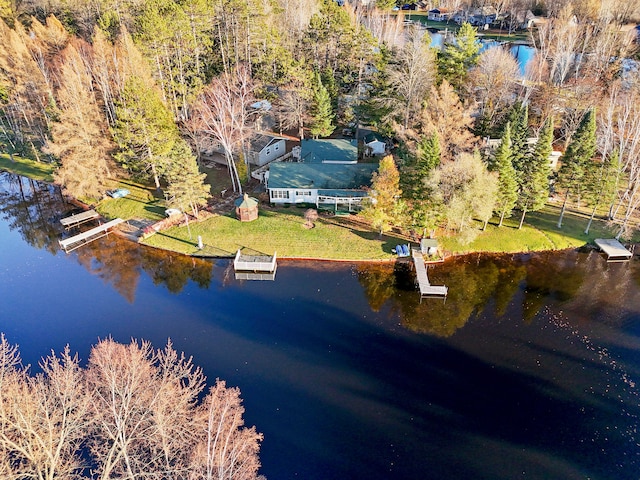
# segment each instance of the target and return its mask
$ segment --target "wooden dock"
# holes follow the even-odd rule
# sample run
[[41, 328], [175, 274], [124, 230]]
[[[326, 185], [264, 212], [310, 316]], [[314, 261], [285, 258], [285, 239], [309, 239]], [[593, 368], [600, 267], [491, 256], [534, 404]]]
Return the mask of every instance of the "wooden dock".
[[595, 239], [594, 241], [597, 246], [607, 255], [607, 261], [627, 261], [631, 259], [633, 255], [633, 253], [626, 249], [618, 240], [614, 239]]
[[439, 286], [431, 285], [428, 278], [426, 267], [423, 256], [420, 250], [412, 247], [412, 256], [415, 268], [417, 283], [420, 291], [421, 299], [427, 297], [446, 297], [448, 293], [448, 286]]
[[91, 229], [87, 231], [66, 239], [59, 240], [59, 243], [62, 249], [67, 253], [71, 252], [77, 248], [107, 235], [108, 235], [110, 229], [123, 222], [124, 220], [117, 218], [97, 227]]
[[95, 219], [100, 218], [100, 214], [99, 214], [94, 210], [89, 210], [71, 216], [60, 219], [60, 223], [67, 229], [78, 226], [84, 223]]
[[276, 258], [276, 252], [273, 256], [263, 255], [243, 255], [238, 248], [234, 261], [234, 269], [236, 272], [236, 278], [240, 279], [255, 280], [274, 280], [277, 267]]

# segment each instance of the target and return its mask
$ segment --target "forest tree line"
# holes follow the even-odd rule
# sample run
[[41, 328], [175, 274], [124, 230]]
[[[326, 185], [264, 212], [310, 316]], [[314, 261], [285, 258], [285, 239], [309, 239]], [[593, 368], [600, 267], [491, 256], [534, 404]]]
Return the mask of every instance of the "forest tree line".
[[[132, 174], [163, 188], [172, 205], [195, 212], [206, 203], [210, 191], [197, 167], [200, 153], [215, 144], [224, 151], [234, 191], [241, 192], [248, 175], [247, 146], [256, 118], [250, 106], [257, 99], [271, 100], [277, 129], [297, 132], [298, 136], [328, 137], [337, 126], [368, 124], [398, 141], [399, 149], [392, 166], [400, 171], [394, 204], [372, 213], [377, 229], [397, 224], [417, 231], [442, 225], [472, 239], [474, 219], [485, 223], [495, 214], [501, 222], [518, 209], [522, 222], [527, 212], [541, 208], [549, 197], [549, 170], [543, 159], [554, 147], [566, 152], [553, 189], [570, 203], [608, 210], [607, 217], [620, 223], [620, 234], [626, 234], [640, 199], [637, 117], [638, 71], [623, 73], [624, 61], [636, 53], [632, 36], [621, 33], [620, 25], [638, 14], [637, 1], [615, 6], [606, 0], [550, 1], [543, 3], [514, 0], [494, 1], [496, 10], [513, 15], [532, 8], [546, 20], [529, 34], [537, 53], [523, 76], [513, 55], [501, 47], [480, 50], [477, 31], [466, 23], [438, 49], [433, 49], [425, 31], [403, 23], [404, 16], [389, 13], [395, 2], [349, 3], [342, 7], [332, 0], [276, 0], [254, 4], [237, 0], [73, 1], [25, 1], [18, 3], [0, 1], [0, 135], [11, 151], [58, 163], [56, 179], [74, 197], [101, 197], [110, 179]], [[485, 137], [501, 138], [500, 148], [490, 152], [480, 150]], [[441, 2], [453, 9], [475, 7], [472, 2]]]

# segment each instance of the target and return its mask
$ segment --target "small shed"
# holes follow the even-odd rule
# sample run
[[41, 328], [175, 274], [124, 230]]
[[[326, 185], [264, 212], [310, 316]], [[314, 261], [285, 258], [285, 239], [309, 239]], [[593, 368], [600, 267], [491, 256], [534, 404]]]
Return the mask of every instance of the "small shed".
[[384, 138], [380, 135], [375, 132], [371, 132], [364, 137], [363, 142], [366, 148], [366, 153], [369, 155], [380, 155], [386, 153], [386, 142]]
[[427, 238], [423, 238], [420, 242], [420, 249], [422, 254], [431, 256], [437, 254], [438, 250], [438, 241], [435, 239]]
[[257, 199], [250, 197], [245, 192], [244, 196], [239, 198], [235, 200], [236, 215], [239, 220], [243, 222], [247, 222], [255, 220], [258, 218], [258, 205], [259, 203]]

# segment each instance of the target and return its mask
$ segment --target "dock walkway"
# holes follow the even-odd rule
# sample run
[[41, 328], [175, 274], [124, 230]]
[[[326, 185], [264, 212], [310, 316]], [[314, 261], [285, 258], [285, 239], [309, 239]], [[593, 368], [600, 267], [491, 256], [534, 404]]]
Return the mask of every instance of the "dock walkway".
[[117, 218], [97, 227], [91, 229], [87, 231], [66, 239], [59, 240], [59, 243], [62, 249], [67, 253], [71, 252], [77, 248], [104, 236], [108, 235], [110, 229], [123, 222], [124, 220]]
[[446, 297], [448, 293], [448, 286], [435, 286], [430, 284], [427, 274], [426, 267], [423, 256], [420, 250], [412, 247], [412, 256], [415, 267], [417, 283], [420, 291], [421, 299], [425, 297]]
[[618, 240], [614, 239], [595, 239], [594, 242], [607, 256], [607, 261], [623, 261], [630, 260], [634, 254], [626, 249]]
[[67, 229], [80, 225], [91, 220], [99, 218], [101, 216], [94, 210], [89, 210], [71, 216], [60, 219], [60, 223]]

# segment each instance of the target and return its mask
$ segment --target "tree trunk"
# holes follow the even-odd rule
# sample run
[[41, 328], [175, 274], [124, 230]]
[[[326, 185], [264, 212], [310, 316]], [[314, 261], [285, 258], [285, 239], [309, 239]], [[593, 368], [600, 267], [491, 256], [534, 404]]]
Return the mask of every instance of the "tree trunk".
[[503, 220], [506, 212], [503, 210], [500, 217], [500, 221], [499, 222], [498, 227], [501, 227], [503, 223]]
[[586, 236], [587, 234], [588, 236], [590, 228], [592, 224], [596, 211], [598, 205], [596, 204], [593, 209], [587, 226], [584, 232]]
[[567, 189], [566, 193], [565, 194], [565, 198], [562, 206], [561, 211], [557, 225], [557, 228], [562, 228], [562, 224], [563, 218], [565, 211], [569, 193], [571, 189]]
[[518, 229], [520, 230], [522, 228], [527, 211], [527, 209], [526, 204], [523, 209], [521, 218], [520, 220]]

